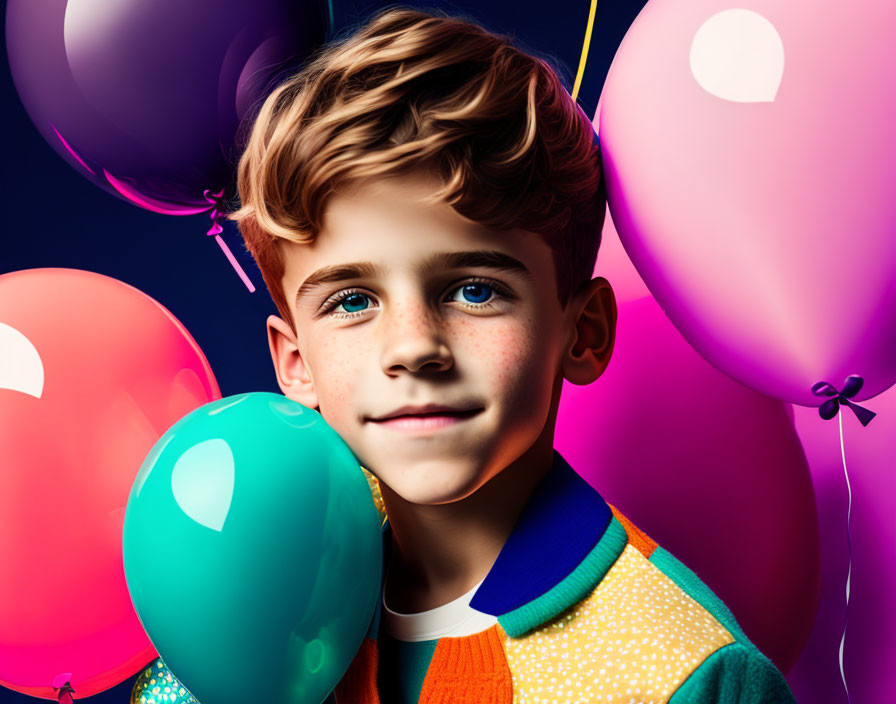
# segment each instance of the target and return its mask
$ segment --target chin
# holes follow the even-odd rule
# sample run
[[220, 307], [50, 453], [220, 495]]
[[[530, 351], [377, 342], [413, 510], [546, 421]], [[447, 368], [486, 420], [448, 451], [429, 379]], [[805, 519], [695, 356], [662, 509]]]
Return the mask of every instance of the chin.
[[407, 502], [420, 505], [437, 505], [455, 502], [467, 497], [474, 492], [479, 483], [475, 474], [470, 474], [455, 467], [448, 468], [442, 463], [433, 463], [425, 467], [408, 467], [405, 471], [413, 477], [399, 477], [394, 484], [389, 483], [388, 478], [384, 480], [391, 490]]
[[461, 500], [466, 495], [456, 494], [436, 494], [429, 492], [420, 495], [410, 494], [400, 494], [401, 497], [410, 504], [432, 506], [449, 504]]

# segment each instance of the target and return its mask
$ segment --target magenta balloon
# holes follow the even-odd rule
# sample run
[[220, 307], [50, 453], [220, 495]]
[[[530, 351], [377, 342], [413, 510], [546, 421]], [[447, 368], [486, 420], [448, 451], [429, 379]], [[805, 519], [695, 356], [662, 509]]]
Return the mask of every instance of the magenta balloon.
[[236, 142], [240, 122], [265, 95], [277, 70], [299, 62], [324, 40], [327, 27], [325, 0], [226, 0], [151, 0], [8, 0], [6, 38], [12, 76], [23, 105], [42, 136], [80, 174], [105, 190], [146, 209], [171, 214], [191, 214], [211, 207], [203, 194], [205, 188], [215, 192], [230, 187], [240, 149]]
[[896, 62], [893, 57], [892, 29], [896, 24], [896, 4], [869, 0], [821, 0], [811, 5], [773, 0], [749, 0], [732, 8], [729, 0], [666, 0], [648, 3], [625, 36], [607, 78], [601, 102], [600, 135], [612, 214], [625, 248], [653, 295], [688, 341], [714, 365], [747, 385], [769, 395], [806, 406], [818, 406], [824, 399], [809, 390], [816, 382], [827, 381], [839, 389], [848, 375], [860, 374], [866, 383], [854, 400], [870, 398], [896, 383], [896, 199], [892, 196], [896, 175]]
[[811, 478], [797, 435], [782, 403], [744, 387], [712, 367], [686, 343], [651, 297], [620, 305], [616, 346], [609, 367], [601, 378], [589, 386], [565, 385], [558, 412], [555, 446], [586, 479], [648, 535], [694, 570], [728, 605], [750, 639], [786, 674], [806, 642], [816, 613], [819, 577], [818, 528]]
[[818, 704], [839, 704], [847, 699], [840, 673], [839, 650], [847, 611], [846, 588], [851, 542], [852, 562], [848, 616], [843, 656], [845, 677], [852, 702], [896, 702], [896, 637], [896, 559], [896, 471], [896, 387], [868, 401], [867, 406], [878, 414], [866, 428], [847, 410], [843, 416], [844, 444], [852, 498], [848, 543], [847, 534], [848, 490], [842, 463], [837, 419], [825, 423], [810, 409], [796, 408], [796, 427], [806, 451], [818, 500], [822, 574], [819, 612], [808, 642], [788, 679], [798, 700]]

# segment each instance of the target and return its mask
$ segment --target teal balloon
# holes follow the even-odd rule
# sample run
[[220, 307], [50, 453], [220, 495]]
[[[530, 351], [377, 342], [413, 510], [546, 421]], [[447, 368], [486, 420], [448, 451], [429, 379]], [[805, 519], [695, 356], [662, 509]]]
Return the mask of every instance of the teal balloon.
[[343, 676], [368, 631], [378, 597], [382, 570], [381, 525], [366, 478], [350, 449], [319, 413], [274, 393], [250, 393], [224, 398], [198, 408], [173, 425], [151, 449], [135, 479], [127, 505], [123, 533], [124, 569], [131, 598], [147, 635], [176, 678], [203, 704], [285, 703], [320, 704]]

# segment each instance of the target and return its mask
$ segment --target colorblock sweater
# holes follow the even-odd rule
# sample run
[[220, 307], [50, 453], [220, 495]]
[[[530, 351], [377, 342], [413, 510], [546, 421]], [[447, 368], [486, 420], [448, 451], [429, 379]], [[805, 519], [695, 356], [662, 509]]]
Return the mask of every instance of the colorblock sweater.
[[[488, 574], [473, 595], [468, 607], [494, 618], [492, 625], [479, 632], [459, 637], [444, 637], [422, 644], [399, 644], [382, 630], [382, 597], [360, 650], [327, 702], [338, 704], [394, 704], [383, 694], [395, 691], [399, 683], [382, 679], [402, 672], [405, 694], [409, 685], [418, 702], [429, 704], [537, 703], [568, 704], [796, 704], [784, 677], [746, 636], [727, 607], [694, 573], [611, 506], [555, 452], [552, 468], [536, 489]], [[392, 543], [388, 520], [383, 525], [384, 555], [387, 560]], [[381, 645], [391, 667], [382, 669]]]

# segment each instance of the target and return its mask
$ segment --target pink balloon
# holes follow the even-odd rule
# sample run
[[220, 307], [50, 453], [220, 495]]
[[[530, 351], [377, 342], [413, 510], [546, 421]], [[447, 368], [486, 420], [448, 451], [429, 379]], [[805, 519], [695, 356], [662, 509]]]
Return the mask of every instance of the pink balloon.
[[638, 299], [651, 295], [649, 291], [623, 248], [608, 207], [601, 236], [601, 243], [593, 276], [602, 276], [610, 282], [615, 292], [617, 303]]
[[[612, 285], [617, 303], [639, 299], [651, 294], [632, 263], [621, 242], [608, 205], [606, 210], [604, 223], [601, 235], [601, 242], [595, 267], [593, 273], [594, 277], [600, 276], [606, 278]], [[599, 100], [592, 122], [595, 132], [599, 132], [599, 122], [602, 104]]]
[[839, 704], [847, 699], [840, 673], [839, 650], [847, 612], [846, 589], [851, 543], [852, 557], [848, 611], [843, 657], [845, 678], [852, 702], [896, 702], [896, 671], [892, 666], [896, 659], [896, 564], [896, 471], [896, 387], [884, 393], [867, 402], [867, 406], [878, 414], [868, 426], [863, 428], [849, 410], [843, 409], [844, 445], [852, 498], [847, 540], [847, 516], [850, 497], [841, 457], [838, 421], [824, 422], [810, 409], [796, 408], [796, 426], [807, 455], [818, 502], [821, 531], [821, 588], [819, 613], [805, 649], [788, 678], [798, 700], [818, 704]]
[[[56, 700], [55, 688], [70, 680], [76, 699], [92, 696], [124, 680], [157, 656], [132, 608], [123, 571], [121, 544], [125, 506], [135, 476], [146, 454], [168, 427], [194, 408], [221, 396], [212, 371], [200, 348], [174, 316], [152, 298], [120, 281], [90, 272], [68, 269], [30, 269], [0, 276], [0, 633], [0, 684], [28, 695]], [[159, 569], [170, 569], [177, 580], [176, 566], [165, 564], [165, 545], [159, 545]]]
[[620, 305], [615, 352], [606, 371], [594, 384], [583, 386], [565, 385], [559, 406], [555, 447], [609, 502], [691, 569], [727, 604], [750, 639], [786, 674], [806, 642], [816, 613], [819, 575], [818, 530], [812, 484], [807, 464], [785, 404], [744, 387], [712, 367], [686, 343], [651, 297]]
[[896, 69], [892, 41], [896, 4], [869, 0], [821, 0], [811, 5], [773, 0], [748, 0], [733, 7], [728, 0], [664, 0], [648, 3], [630, 28], [615, 57], [601, 97], [600, 133], [611, 208], [622, 243], [647, 285], [683, 336], [714, 365], [751, 387], [769, 395], [806, 406], [817, 406], [826, 398], [813, 395], [810, 387], [823, 380], [840, 389], [847, 375], [861, 374], [866, 384], [855, 400], [872, 397], [896, 383], [896, 200], [892, 195], [896, 176]]

